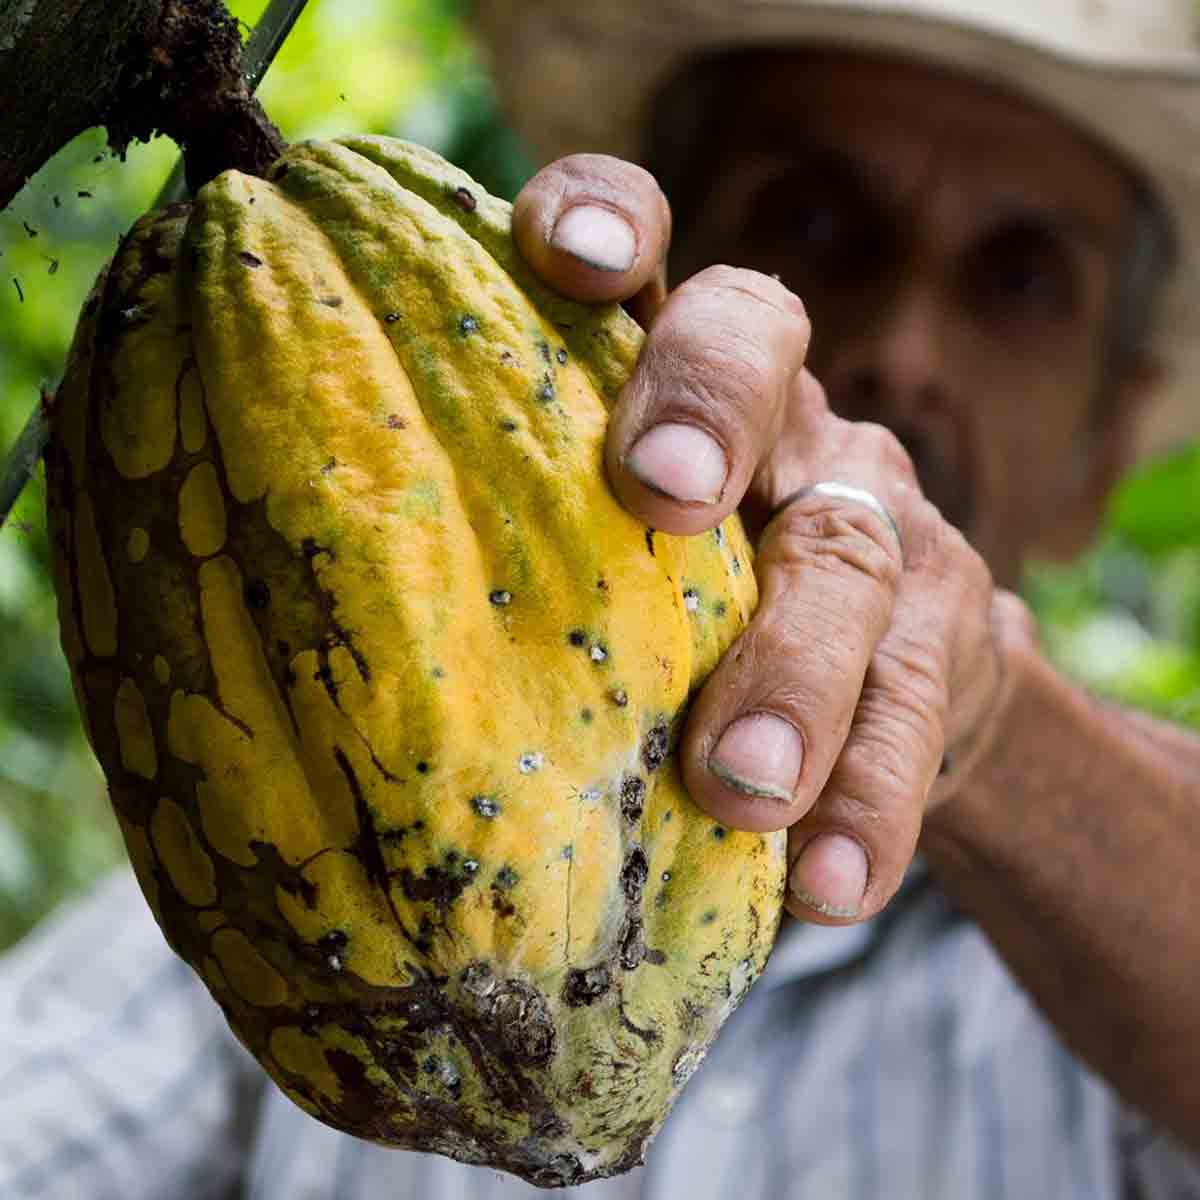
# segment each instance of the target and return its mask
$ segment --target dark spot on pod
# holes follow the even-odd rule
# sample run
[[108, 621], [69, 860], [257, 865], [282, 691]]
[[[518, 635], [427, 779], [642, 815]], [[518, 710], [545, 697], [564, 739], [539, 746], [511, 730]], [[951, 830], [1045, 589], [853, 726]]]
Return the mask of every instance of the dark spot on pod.
[[717, 909], [713, 908], [705, 911], [700, 918], [701, 923], [706, 925], [712, 923], [716, 920], [718, 913]]
[[728, 830], [724, 827], [719, 825], [714, 827], [713, 832], [713, 837], [717, 840], [724, 840], [727, 835]]
[[722, 526], [718, 526], [712, 531], [714, 539], [719, 546], [724, 544], [724, 535]]
[[516, 421], [509, 419], [503, 419], [498, 423], [501, 429], [506, 432], [514, 432], [518, 429], [518, 425]]
[[563, 1118], [550, 1112], [544, 1112], [534, 1116], [531, 1128], [534, 1136], [544, 1138], [557, 1138], [569, 1132], [569, 1125]]
[[312, 536], [303, 538], [301, 545], [302, 552], [305, 558], [311, 562], [318, 556], [323, 554], [328, 556], [331, 560], [335, 558], [333, 551], [318, 544]]
[[644, 961], [656, 965], [663, 965], [667, 960], [667, 956], [662, 950], [650, 948], [645, 948], [643, 956]]
[[423, 819], [418, 819], [413, 823], [412, 828], [418, 831], [425, 829], [425, 823]]
[[540, 402], [548, 404], [556, 399], [556, 391], [553, 378], [548, 374], [543, 377], [541, 385], [538, 390], [537, 397]]
[[549, 365], [551, 361], [551, 351], [548, 342], [541, 340], [537, 342], [538, 352], [545, 362]]
[[320, 938], [317, 943], [319, 949], [322, 954], [329, 969], [334, 972], [340, 972], [343, 967], [343, 953], [348, 941], [348, 936], [342, 930], [331, 930]]
[[731, 570], [734, 575], [740, 575], [742, 570], [740, 561], [736, 556], [732, 559], [731, 566]]
[[568, 636], [568, 640], [571, 645], [578, 647], [585, 645], [587, 640], [587, 636], [585, 631], [581, 629], [574, 629], [569, 632]]
[[478, 318], [472, 314], [464, 314], [460, 319], [458, 325], [459, 333], [463, 336], [467, 336], [478, 331], [480, 327], [480, 323]]
[[[318, 886], [297, 872], [283, 878], [278, 885], [284, 892], [292, 896], [298, 896], [308, 909], [312, 910], [316, 907], [318, 896]], [[250, 847], [262, 859], [264, 849], [268, 849], [263, 843], [251, 840]]]
[[647, 528], [645, 535], [645, 539], [648, 550], [651, 556], [655, 556], [655, 551], [653, 542], [653, 538], [655, 531], [653, 528]]
[[510, 866], [505, 864], [497, 873], [492, 887], [504, 890], [510, 890], [516, 885], [519, 880], [519, 874]]
[[495, 979], [493, 971], [490, 965], [483, 961], [474, 961], [464, 969], [460, 978], [461, 985], [464, 991], [476, 998], [489, 996], [495, 987]]
[[590, 1005], [606, 993], [611, 986], [611, 976], [608, 964], [602, 964], [586, 969], [574, 969], [569, 972], [564, 986], [563, 999], [568, 1006], [577, 1007]]
[[583, 1169], [578, 1159], [568, 1153], [554, 1155], [549, 1163], [534, 1170], [529, 1178], [536, 1184], [545, 1188], [570, 1186], [579, 1182], [583, 1177]]
[[602, 591], [607, 591], [609, 586], [607, 580], [602, 577], [597, 580], [597, 588]]
[[490, 1017], [493, 1027], [497, 1028], [506, 1046], [519, 1062], [531, 1065], [545, 1064], [553, 1057], [555, 1046], [554, 1025], [546, 999], [532, 986], [513, 980], [497, 986], [491, 994]]
[[561, 365], [565, 365], [568, 360], [568, 352], [563, 348], [559, 348], [556, 353], [557, 362]]
[[416, 770], [421, 774], [427, 774], [429, 770], [429, 765], [425, 760], [420, 760], [416, 765]]
[[386, 423], [388, 428], [393, 429], [403, 429], [407, 427], [406, 422], [397, 414], [393, 413], [388, 415]]
[[419, 877], [406, 866], [399, 874], [402, 890], [407, 899], [417, 902], [434, 903], [444, 911], [459, 897], [469, 882], [466, 878], [436, 866], [428, 866]]
[[628, 903], [634, 906], [640, 902], [648, 874], [648, 860], [642, 848], [635, 846], [628, 855], [621, 872], [621, 885]]
[[271, 596], [269, 585], [264, 580], [257, 578], [249, 579], [244, 588], [244, 599], [247, 606], [252, 609], [261, 611], [269, 605]]
[[435, 665], [431, 670], [432, 677], [438, 679], [444, 678], [446, 674], [445, 670], [441, 667]]
[[472, 213], [476, 211], [477, 207], [477, 200], [471, 191], [465, 187], [461, 186], [452, 191], [452, 199], [456, 206], [463, 211]]
[[342, 307], [343, 303], [343, 297], [335, 295], [320, 297], [320, 303], [325, 306], [336, 309]]
[[321, 474], [328, 475], [338, 466], [337, 461], [335, 457], [331, 457], [319, 469]]
[[393, 324], [401, 320], [401, 312], [393, 311], [386, 314], [383, 319], [386, 324]]
[[500, 606], [505, 606], [511, 603], [512, 597], [510, 591], [499, 589], [489, 592], [489, 600], [493, 605]]
[[641, 754], [643, 762], [649, 771], [654, 771], [659, 767], [666, 757], [669, 749], [669, 729], [665, 721], [659, 721], [646, 735], [643, 742]]
[[620, 935], [619, 963], [625, 970], [632, 970], [638, 967], [646, 955], [643, 924], [637, 918], [631, 918], [627, 922]]
[[610, 689], [608, 693], [610, 700], [618, 707], [625, 707], [628, 703], [628, 697], [626, 691], [620, 688]]
[[255, 269], [260, 268], [263, 264], [263, 260], [248, 251], [240, 251], [237, 256], [239, 261], [248, 267]]
[[489, 819], [497, 816], [501, 809], [499, 802], [494, 796], [479, 794], [471, 797], [470, 803], [478, 815]]
[[719, 618], [723, 618], [727, 612], [727, 606], [725, 601], [718, 601], [714, 606], [714, 613]]
[[127, 328], [136, 327], [149, 321], [153, 311], [152, 307], [139, 302], [118, 311], [118, 319], [120, 324]]
[[455, 864], [460, 856], [458, 851], [452, 849], [447, 851], [444, 857], [446, 862]]
[[633, 775], [628, 775], [623, 778], [620, 788], [620, 806], [623, 817], [631, 823], [635, 823], [641, 818], [644, 808], [646, 784], [640, 777]]

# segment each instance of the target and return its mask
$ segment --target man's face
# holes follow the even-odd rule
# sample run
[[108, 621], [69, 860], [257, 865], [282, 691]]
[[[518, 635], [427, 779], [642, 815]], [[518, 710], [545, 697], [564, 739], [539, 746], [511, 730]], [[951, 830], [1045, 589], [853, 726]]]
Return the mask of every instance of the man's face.
[[1104, 376], [1105, 326], [1124, 241], [1131, 190], [1126, 175], [1095, 147], [1046, 112], [1005, 93], [920, 67], [867, 58], [800, 53], [757, 60], [743, 73], [728, 125], [712, 152], [711, 187], [677, 241], [678, 262], [689, 272], [717, 260], [776, 274], [804, 300], [813, 328], [809, 364], [840, 416], [884, 423], [898, 434], [915, 460], [926, 493], [948, 519], [965, 530], [1001, 584], [1012, 586], [1029, 551], [1064, 542], [1055, 526], [1085, 527], [1108, 480], [1103, 437], [1097, 437], [1096, 411], [1111, 384]]

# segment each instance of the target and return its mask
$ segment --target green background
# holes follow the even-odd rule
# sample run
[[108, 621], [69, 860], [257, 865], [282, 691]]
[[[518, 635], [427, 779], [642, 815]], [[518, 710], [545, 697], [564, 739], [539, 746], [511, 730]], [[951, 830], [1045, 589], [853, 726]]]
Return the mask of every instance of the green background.
[[[43, 481], [37, 478], [0, 534], [0, 948], [16, 940], [62, 898], [84, 888], [123, 856], [98, 770], [83, 739], [58, 638], [46, 553]], [[491, 190], [511, 197], [529, 173], [529, 160], [500, 119], [466, 21], [464, 3], [451, 0], [311, 0], [259, 93], [287, 139], [357, 132], [395, 133], [430, 145], [468, 170]], [[1041, 616], [1044, 641], [1062, 666], [1098, 691], [1200, 725], [1200, 453], [1187, 453], [1131, 480], [1115, 498], [1105, 535], [1092, 553], [1074, 567], [1031, 570], [1025, 591]], [[132, 148], [123, 163], [107, 151], [102, 130], [82, 136], [34, 178], [0, 220], [0, 452], [12, 444], [43, 387], [54, 387], [82, 299], [121, 234], [153, 201], [177, 155], [166, 140]], [[253, 25], [263, 0], [239, 0], [228, 5], [238, 18]]]

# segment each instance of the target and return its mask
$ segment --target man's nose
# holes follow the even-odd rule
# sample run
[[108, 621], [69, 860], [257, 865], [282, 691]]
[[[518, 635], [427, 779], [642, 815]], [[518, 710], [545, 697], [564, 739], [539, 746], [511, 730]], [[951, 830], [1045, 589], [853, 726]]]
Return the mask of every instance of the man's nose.
[[840, 331], [837, 343], [830, 346], [822, 378], [832, 409], [847, 419], [877, 421], [894, 427], [920, 425], [923, 419], [943, 408], [947, 401], [947, 316], [935, 289], [922, 283], [912, 283], [849, 316]]

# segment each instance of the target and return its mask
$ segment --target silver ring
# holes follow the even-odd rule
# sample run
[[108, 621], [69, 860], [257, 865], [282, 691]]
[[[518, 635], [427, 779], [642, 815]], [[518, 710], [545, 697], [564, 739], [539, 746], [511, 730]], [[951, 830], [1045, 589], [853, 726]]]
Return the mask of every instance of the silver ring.
[[834, 481], [822, 481], [800, 488], [788, 496], [775, 508], [772, 518], [793, 502], [811, 494], [817, 494], [861, 504], [871, 510], [886, 523], [895, 537], [903, 557], [903, 542], [898, 525], [890, 512], [876, 496], [867, 490]]

